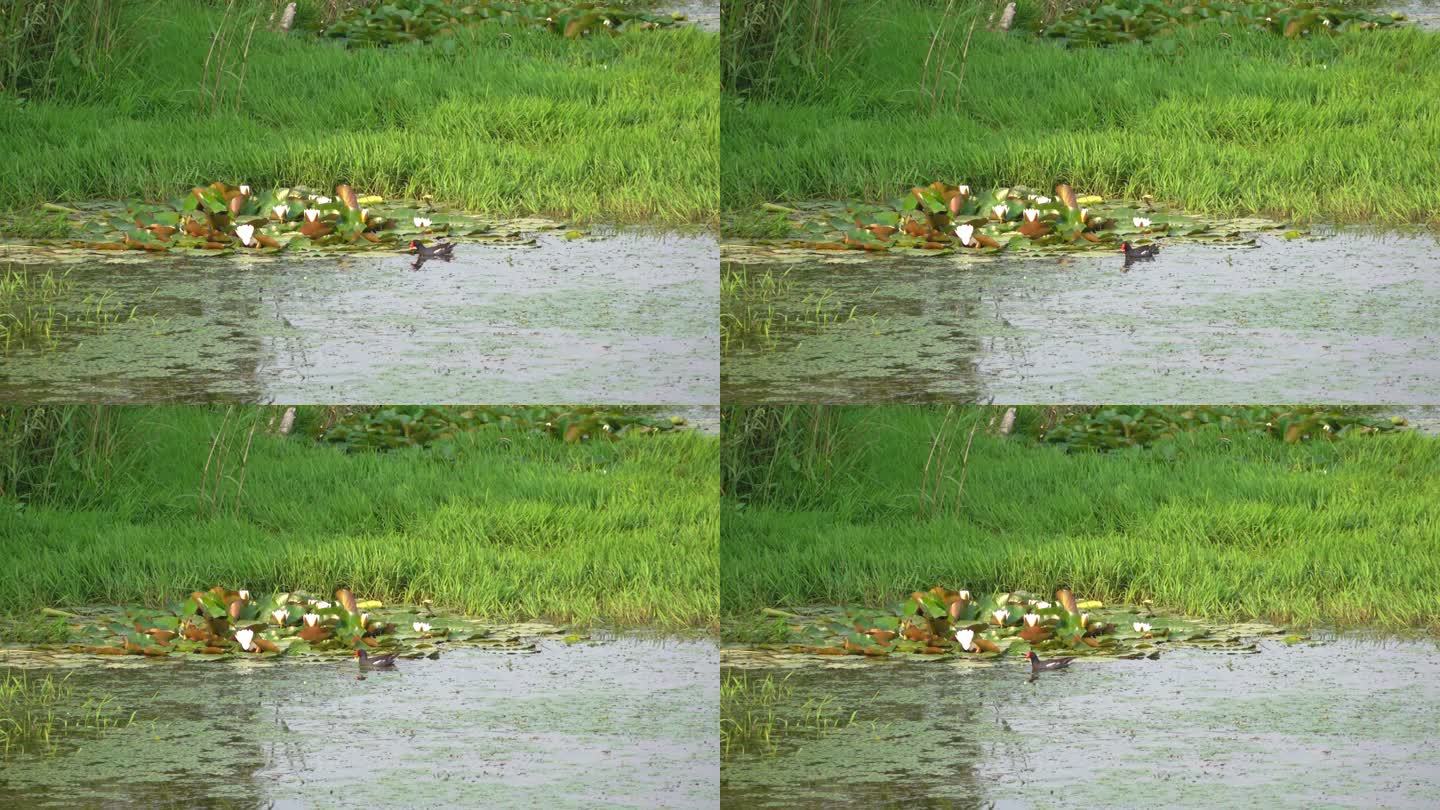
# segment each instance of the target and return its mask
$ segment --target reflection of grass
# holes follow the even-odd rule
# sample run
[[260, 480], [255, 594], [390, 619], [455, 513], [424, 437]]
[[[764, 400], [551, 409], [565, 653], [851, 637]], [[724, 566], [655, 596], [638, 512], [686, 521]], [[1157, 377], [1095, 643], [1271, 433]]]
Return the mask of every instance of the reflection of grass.
[[[793, 442], [768, 442], [762, 433], [750, 449], [726, 447], [722, 598], [726, 617], [807, 604], [861, 604], [880, 607], [939, 582], [981, 593], [1023, 589], [1045, 595], [1064, 585], [1104, 603], [1153, 603], [1156, 608], [1219, 621], [1264, 620], [1282, 624], [1440, 628], [1440, 551], [1433, 528], [1440, 524], [1440, 438], [1410, 432], [1349, 436], [1290, 444], [1248, 428], [1206, 427], [1140, 448], [1070, 454], [1020, 435], [1001, 436], [993, 425], [1003, 408], [896, 407], [827, 407], [824, 432], [865, 439], [827, 442], [832, 459], [806, 462], [843, 471], [816, 487], [813, 476], [769, 473], [770, 447], [792, 454]], [[1014, 433], [1027, 434], [1053, 413], [1021, 407]], [[916, 509], [925, 492], [946, 498], [943, 511]], [[937, 484], [933, 454], [947, 453], [947, 474]], [[748, 435], [727, 430], [739, 420], [727, 415], [725, 441]]]
[[[946, 103], [935, 108], [920, 89], [932, 38], [949, 4], [881, 0], [834, 4], [825, 34], [843, 40], [822, 51], [823, 71], [787, 50], [733, 52], [728, 26], [724, 59], [767, 72], [767, 81], [748, 84], [749, 97], [724, 100], [722, 208], [741, 211], [766, 201], [838, 199], [889, 200], [917, 181], [937, 179], [983, 187], [1017, 184], [1046, 188], [1063, 179], [1083, 193], [1131, 199], [1147, 194], [1193, 211], [1222, 216], [1253, 214], [1386, 223], [1434, 221], [1434, 161], [1415, 160], [1440, 151], [1440, 135], [1430, 110], [1412, 99], [1440, 95], [1440, 33], [1415, 29], [1359, 31], [1289, 40], [1242, 27], [1205, 24], [1138, 46], [1064, 49], [1017, 31], [1007, 34], [986, 31], [986, 20], [1003, 2], [966, 4], [950, 42], [956, 50], [968, 44], [961, 83], [958, 57], [948, 50], [955, 76], [946, 80]], [[1017, 25], [1042, 13], [1042, 4], [1022, 2]], [[972, 38], [965, 42], [971, 15], [979, 16]], [[1374, 156], [1357, 172], [1354, 155]]]
[[811, 332], [859, 319], [877, 320], [877, 315], [857, 316], [857, 305], [848, 309], [835, 301], [834, 291], [811, 292], [797, 299], [788, 272], [777, 275], [768, 269], [763, 275], [753, 274], [747, 269], [725, 271], [722, 279], [721, 336], [722, 352], [727, 353], [736, 349], [759, 346], [772, 346], [782, 333]]
[[[0, 436], [0, 475], [13, 455], [16, 472], [0, 479], [0, 537], [27, 539], [3, 544], [4, 574], [0, 578], [0, 614], [21, 615], [46, 607], [93, 604], [155, 604], [189, 589], [225, 581], [260, 592], [299, 590], [324, 594], [343, 586], [385, 603], [433, 600], [436, 607], [499, 620], [546, 619], [559, 622], [711, 626], [718, 621], [718, 438], [690, 431], [567, 444], [545, 434], [492, 430], [460, 433], [440, 448], [352, 454], [276, 431], [283, 408], [108, 407], [101, 422], [84, 409], [17, 408], [0, 427], [26, 436]], [[302, 435], [330, 414], [324, 407], [301, 408], [294, 430]], [[78, 411], [65, 427], [36, 425], [36, 412]]]
[[37, 751], [53, 753], [62, 739], [83, 734], [93, 735], [128, 726], [134, 721], [135, 713], [125, 716], [111, 707], [113, 698], [77, 695], [67, 676], [57, 681], [51, 674], [38, 679], [23, 671], [9, 671], [0, 677], [0, 758], [18, 753]]
[[773, 753], [781, 740], [787, 737], [816, 736], [848, 727], [856, 722], [857, 711], [846, 715], [834, 706], [832, 697], [808, 698], [797, 705], [789, 675], [779, 680], [768, 674], [763, 679], [751, 678], [749, 673], [726, 673], [722, 680], [720, 729], [722, 757], [744, 753]]
[[67, 301], [75, 286], [65, 274], [57, 275], [51, 270], [41, 275], [11, 270], [0, 274], [0, 354], [7, 354], [13, 350], [38, 347], [51, 348], [67, 333], [96, 333], [112, 326], [134, 319], [137, 314], [137, 306], [127, 310], [112, 304], [109, 293], [98, 297], [88, 296], [74, 305]]

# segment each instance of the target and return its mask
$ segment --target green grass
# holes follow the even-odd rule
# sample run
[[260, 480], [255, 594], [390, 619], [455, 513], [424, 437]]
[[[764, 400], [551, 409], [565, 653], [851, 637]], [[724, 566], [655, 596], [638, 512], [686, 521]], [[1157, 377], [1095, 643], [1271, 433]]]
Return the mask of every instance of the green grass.
[[[420, 449], [346, 454], [307, 439], [276, 436], [267, 427], [279, 409], [165, 408], [113, 408], [98, 422], [81, 414], [63, 434], [101, 434], [74, 444], [95, 444], [103, 460], [80, 456], [86, 474], [60, 470], [11, 477], [29, 482], [26, 497], [11, 493], [0, 499], [0, 552], [8, 562], [0, 576], [0, 614], [32, 614], [40, 608], [123, 603], [157, 605], [217, 584], [263, 592], [299, 590], [325, 595], [344, 585], [362, 598], [404, 603], [432, 599], [436, 606], [496, 620], [543, 619], [565, 623], [713, 627], [718, 617], [718, 522], [716, 492], [718, 438], [693, 433], [639, 436], [572, 446], [543, 435], [482, 431], [457, 437], [445, 453]], [[33, 438], [20, 455], [43, 469], [48, 462]]]
[[768, 673], [763, 679], [743, 672], [732, 672], [722, 675], [720, 734], [722, 758], [745, 753], [775, 753], [781, 740], [794, 737], [816, 737], [848, 727], [856, 722], [858, 710], [846, 715], [836, 708], [833, 697], [798, 699], [788, 676], [778, 680]]
[[134, 712], [127, 716], [112, 708], [110, 698], [78, 695], [68, 676], [58, 680], [48, 673], [42, 680], [22, 670], [9, 670], [0, 676], [0, 760], [20, 752], [37, 750], [53, 754], [63, 739], [82, 735], [91, 736], [131, 725], [135, 718]]
[[1208, 215], [1264, 215], [1301, 220], [1440, 223], [1440, 211], [1433, 190], [1440, 177], [1431, 156], [1440, 151], [1440, 123], [1425, 99], [1440, 96], [1440, 34], [1412, 29], [1350, 32], [1295, 41], [1259, 32], [1202, 27], [1144, 45], [1067, 50], [1018, 32], [1005, 37], [977, 27], [961, 72], [965, 19], [945, 52], [947, 77], [937, 92], [934, 78], [922, 81], [930, 36], [945, 4], [879, 0], [848, 5], [839, 24], [858, 33], [831, 48], [836, 64], [817, 87], [814, 67], [796, 68], [791, 94], [727, 94], [722, 103], [722, 208], [738, 215], [763, 202], [815, 199], [889, 200], [909, 186], [935, 180], [981, 186], [1022, 184], [1046, 190], [1062, 180], [1084, 194], [1134, 198], [1145, 195]]
[[[749, 494], [727, 494], [722, 506], [721, 597], [723, 614], [742, 625], [763, 608], [824, 604], [882, 605], [935, 584], [981, 592], [1021, 589], [1046, 594], [1067, 585], [1081, 598], [1121, 603], [1153, 599], [1157, 608], [1215, 620], [1257, 619], [1308, 626], [1440, 627], [1440, 440], [1410, 432], [1290, 445], [1265, 436], [1201, 431], [1143, 450], [1067, 455], [1024, 438], [1001, 438], [981, 426], [962, 461], [977, 410], [959, 409], [947, 422], [942, 408], [828, 409], [822, 412], [828, 461], [765, 469], [764, 453], [725, 447], [726, 486]], [[792, 416], [791, 435], [812, 432], [813, 424]], [[943, 433], [944, 452], [930, 458], [932, 438]]]
[[438, 44], [349, 50], [299, 33], [284, 37], [256, 30], [246, 61], [239, 55], [244, 36], [232, 36], [223, 64], [233, 75], [222, 77], [218, 104], [201, 90], [210, 36], [224, 9], [196, 3], [168, 3], [157, 9], [140, 2], [127, 4], [134, 49], [115, 71], [92, 77], [77, 72], [43, 101], [0, 96], [0, 162], [0, 209], [29, 211], [42, 202], [108, 198], [168, 199], [196, 184], [218, 180], [262, 186], [303, 184], [324, 190], [343, 180], [364, 194], [414, 198], [429, 194], [437, 201], [496, 216], [539, 214], [589, 221], [713, 224], [718, 211], [718, 38], [688, 26], [569, 41], [545, 31], [492, 25], [474, 26], [457, 37], [453, 51]]

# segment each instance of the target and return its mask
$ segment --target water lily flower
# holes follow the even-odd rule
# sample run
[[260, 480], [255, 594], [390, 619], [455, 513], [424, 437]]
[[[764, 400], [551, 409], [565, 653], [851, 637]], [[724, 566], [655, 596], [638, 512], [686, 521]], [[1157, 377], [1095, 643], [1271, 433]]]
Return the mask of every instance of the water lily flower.
[[959, 593], [959, 600], [969, 601], [971, 598], [971, 593], [967, 590], [961, 590]]
[[1008, 610], [1000, 609], [992, 612], [992, 617], [997, 624], [1003, 625], [1006, 621], [1008, 617]]
[[1040, 618], [1038, 614], [1030, 613], [1026, 613], [1023, 618], [1026, 626], [1033, 627], [1037, 625]]
[[1023, 215], [1026, 221], [1033, 222], [1037, 220], [1040, 213], [1038, 209], [1028, 208], [1023, 211]]
[[1134, 217], [1132, 220], [1133, 225], [1137, 228], [1144, 229], [1148, 229], [1151, 225], [1151, 220], [1143, 217]]
[[423, 217], [413, 217], [413, 223], [416, 228], [423, 229], [429, 229], [433, 221], [431, 219]]
[[250, 598], [250, 592], [244, 589], [240, 589], [238, 593], [240, 599], [248, 601]]
[[311, 208], [307, 208], [304, 212], [305, 219], [309, 222], [315, 222], [318, 218], [320, 211], [317, 209]]
[[1043, 601], [1037, 601], [1034, 606], [1038, 610], [1045, 610], [1050, 608], [1051, 604], [1047, 602]]
[[275, 623], [283, 625], [288, 617], [288, 611], [282, 608], [283, 609], [277, 609], [271, 613], [271, 617], [274, 619]]
[[424, 634], [428, 634], [431, 629], [431, 624], [420, 622], [416, 622], [411, 625], [416, 632]]
[[303, 620], [306, 626], [312, 627], [317, 625], [320, 618], [318, 614], [312, 613], [308, 613], [303, 616]]
[[965, 196], [969, 196], [971, 192], [970, 186], [961, 184], [963, 185], [958, 186], [958, 194]]
[[328, 601], [318, 600], [314, 603], [314, 607], [319, 610], [324, 610], [329, 608], [332, 606]]
[[363, 628], [368, 627], [368, 613], [362, 613], [360, 619], [360, 623]]
[[314, 199], [315, 203], [319, 205], [325, 205], [331, 202], [331, 198], [324, 196], [316, 196]]
[[363, 224], [368, 221], [368, 208], [362, 208], [361, 211], [360, 218]]
[[236, 631], [234, 635], [236, 640], [245, 651], [250, 652], [254, 635], [254, 631], [249, 629], [242, 629]]
[[285, 219], [288, 212], [288, 205], [280, 204], [272, 207], [272, 212], [276, 218], [283, 221]]
[[1087, 627], [1088, 625], [1088, 613], [1082, 613], [1080, 617], [1080, 624], [1082, 628]]
[[1147, 623], [1135, 622], [1132, 626], [1135, 632], [1143, 634], [1148, 634], [1152, 630], [1151, 625]]
[[[974, 231], [974, 226], [967, 224], [962, 224], [956, 227], [956, 233], [962, 245], [967, 246], [971, 246], [973, 241], [972, 238]], [[966, 597], [968, 599], [968, 591]]]
[[1088, 208], [1080, 208], [1080, 221], [1083, 223], [1087, 221], [1088, 215]]
[[245, 246], [250, 246], [255, 230], [255, 226], [248, 224], [237, 225], [235, 229], [236, 234]]
[[239, 190], [242, 195], [249, 196], [251, 193], [251, 186], [244, 184], [239, 185]]
[[1051, 198], [1041, 195], [1043, 196], [1037, 196], [1034, 201], [1038, 205], [1045, 205], [1051, 203]]
[[991, 209], [994, 216], [1000, 220], [1004, 220], [1008, 211], [1008, 206], [1004, 204], [997, 204]]
[[963, 650], [970, 651], [975, 634], [973, 630], [967, 629], [962, 629], [957, 631], [956, 638]]

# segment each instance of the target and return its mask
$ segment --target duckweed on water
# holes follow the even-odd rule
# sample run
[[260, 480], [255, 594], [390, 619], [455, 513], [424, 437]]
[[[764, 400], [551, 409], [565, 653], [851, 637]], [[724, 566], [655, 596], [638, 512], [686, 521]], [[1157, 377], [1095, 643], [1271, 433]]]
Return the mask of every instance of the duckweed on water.
[[0, 355], [7, 355], [15, 350], [31, 348], [54, 348], [65, 334], [98, 334], [107, 328], [139, 318], [138, 306], [126, 309], [114, 303], [109, 295], [87, 296], [77, 303], [70, 299], [75, 284], [68, 279], [68, 273], [56, 274], [52, 271], [36, 274], [9, 269], [0, 274]]
[[[907, 251], [930, 255], [957, 252], [1116, 250], [1124, 240], [1140, 246], [1161, 237], [1234, 244], [1251, 242], [1253, 231], [1282, 228], [1283, 224], [1259, 220], [1208, 220], [1162, 208], [1148, 199], [1135, 203], [1078, 195], [1066, 184], [1058, 184], [1052, 198], [1019, 185], [982, 191], [963, 184], [954, 186], [939, 182], [911, 188], [907, 195], [880, 205], [822, 203], [794, 209], [768, 205], [767, 212], [787, 215], [791, 245], [819, 250]], [[779, 231], [780, 223], [773, 217], [758, 220], [771, 232]], [[744, 226], [753, 229], [756, 224], [747, 218]]]
[[[437, 613], [428, 607], [387, 606], [376, 600], [359, 600], [347, 589], [338, 589], [332, 603], [300, 592], [263, 595], [216, 586], [207, 591], [198, 591], [159, 610], [136, 607], [104, 608], [86, 612], [43, 611], [68, 618], [66, 640], [61, 643], [30, 645], [38, 649], [62, 649], [87, 655], [173, 657], [218, 660], [230, 657], [349, 656], [358, 648], [396, 653], [405, 658], [438, 657], [442, 646], [468, 643], [517, 650], [532, 650], [534, 645], [512, 629], [502, 631], [460, 616]], [[529, 635], [559, 632], [559, 628], [548, 628]]]
[[793, 296], [794, 282], [788, 278], [788, 272], [777, 275], [767, 269], [763, 275], [742, 268], [727, 270], [722, 277], [720, 326], [722, 354], [740, 348], [772, 347], [781, 334], [810, 333], [860, 319], [875, 323], [879, 316], [875, 314], [860, 314], [856, 305], [848, 309], [836, 302], [833, 290], [810, 293], [798, 299]]
[[1059, 446], [1068, 451], [1081, 450], [1105, 451], [1129, 447], [1146, 447], [1182, 433], [1215, 426], [1225, 431], [1264, 434], [1290, 444], [1319, 440], [1334, 440], [1343, 434], [1368, 435], [1398, 430], [1407, 423], [1400, 417], [1383, 418], [1310, 406], [1208, 406], [1186, 407], [1160, 406], [1112, 406], [1098, 409], [1069, 412], [1055, 425], [1035, 424], [1029, 434], [1037, 441]]
[[763, 679], [741, 672], [726, 674], [722, 680], [720, 730], [722, 757], [746, 753], [775, 753], [779, 742], [788, 737], [814, 737], [855, 724], [858, 712], [844, 714], [835, 708], [833, 698], [809, 698], [796, 706], [790, 676], [778, 680], [768, 673]]
[[313, 439], [352, 450], [388, 450], [406, 447], [425, 447], [445, 444], [460, 434], [485, 429], [534, 433], [552, 436], [570, 444], [631, 434], [650, 434], [671, 431], [686, 425], [682, 417], [658, 418], [646, 415], [588, 407], [536, 406], [487, 406], [465, 407], [428, 406], [394, 406], [373, 410], [358, 410], [347, 412], [333, 423], [316, 425], [312, 430]]
[[1162, 0], [1109, 0], [1096, 4], [1079, 4], [1050, 25], [1038, 20], [1034, 30], [1041, 36], [1058, 40], [1068, 45], [1101, 46], [1148, 40], [1184, 28], [1210, 23], [1237, 25], [1294, 39], [1334, 33], [1339, 31], [1372, 29], [1395, 25], [1405, 15], [1378, 13], [1350, 6], [1311, 2], [1287, 2], [1283, 0], [1238, 3], [1225, 0], [1186, 0], [1180, 3], [1169, 3]]
[[83, 735], [96, 735], [134, 723], [135, 714], [125, 715], [113, 707], [111, 697], [77, 694], [68, 676], [57, 681], [52, 674], [38, 680], [25, 671], [10, 670], [0, 677], [0, 759], [5, 759], [14, 754], [37, 751], [54, 754], [63, 739]]
[[679, 14], [659, 14], [597, 2], [566, 3], [505, 0], [391, 0], [385, 3], [357, 6], [335, 23], [314, 29], [322, 36], [353, 44], [385, 46], [410, 42], [424, 42], [451, 34], [461, 26], [497, 22], [544, 29], [569, 39], [628, 30], [647, 30], [675, 25], [685, 17]]
[[1067, 589], [1058, 590], [1053, 603], [1020, 591], [981, 596], [937, 586], [883, 610], [844, 608], [791, 613], [767, 611], [785, 621], [784, 641], [761, 646], [820, 656], [860, 655], [880, 658], [892, 655], [986, 657], [1021, 654], [1028, 650], [1062, 650], [1070, 654], [1099, 654], [1125, 658], [1158, 657], [1161, 645], [1178, 642], [1233, 648], [1252, 648], [1251, 636], [1284, 631], [1268, 626], [1227, 627], [1160, 615], [1144, 606], [1107, 606], [1097, 601], [1080, 601]]

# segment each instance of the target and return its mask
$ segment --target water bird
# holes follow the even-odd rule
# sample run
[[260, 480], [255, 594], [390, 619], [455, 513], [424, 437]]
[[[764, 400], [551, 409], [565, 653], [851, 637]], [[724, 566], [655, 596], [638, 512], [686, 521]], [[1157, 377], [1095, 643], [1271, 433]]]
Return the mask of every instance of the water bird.
[[448, 242], [440, 242], [433, 246], [426, 246], [418, 240], [412, 240], [409, 244], [409, 252], [427, 260], [436, 258], [449, 259], [456, 244]]
[[399, 653], [391, 653], [372, 657], [368, 655], [364, 649], [355, 651], [355, 655], [361, 668], [395, 668], [395, 660]]
[[1041, 672], [1057, 670], [1068, 668], [1074, 657], [1055, 658], [1048, 660], [1041, 660], [1035, 652], [1032, 650], [1027, 653], [1027, 657], [1031, 665], [1031, 672], [1029, 680], [1032, 682], [1036, 680]]
[[1158, 244], [1153, 244], [1141, 246], [1135, 246], [1126, 240], [1121, 246], [1127, 264], [1136, 260], [1149, 260], [1154, 258], [1158, 253], [1160, 248]]

